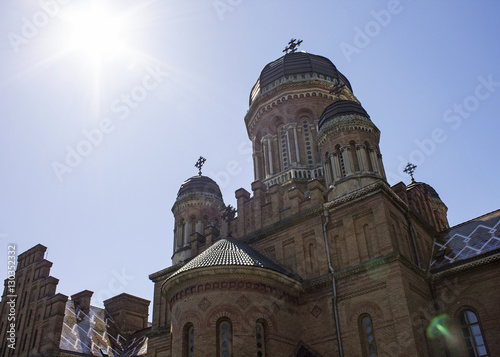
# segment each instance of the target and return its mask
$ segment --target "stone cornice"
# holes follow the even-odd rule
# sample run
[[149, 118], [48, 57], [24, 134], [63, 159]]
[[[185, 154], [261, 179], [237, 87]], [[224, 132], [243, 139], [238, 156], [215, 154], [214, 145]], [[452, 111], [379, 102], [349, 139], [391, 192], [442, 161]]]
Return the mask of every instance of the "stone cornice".
[[152, 338], [167, 334], [169, 334], [171, 329], [170, 324], [168, 325], [159, 327], [153, 330], [153, 329], [145, 333], [145, 336], [149, 338]]
[[344, 100], [350, 100], [359, 103], [355, 96], [345, 87], [339, 95], [334, 95], [330, 93], [332, 84], [337, 82], [328, 82], [313, 80], [303, 81], [288, 83], [278, 86], [272, 90], [263, 94], [259, 95], [253, 103], [245, 116], [245, 123], [249, 131], [256, 125], [261, 117], [267, 112], [275, 107], [283, 105], [289, 100], [299, 99], [309, 97], [323, 98], [331, 101], [343, 99]]
[[341, 301], [350, 299], [354, 297], [364, 295], [368, 293], [386, 288], [386, 283], [385, 281], [370, 286], [366, 286], [360, 289], [353, 291], [350, 292], [346, 294], [341, 294], [337, 297], [339, 302]]
[[332, 279], [331, 274], [327, 274], [313, 279], [307, 280], [303, 282], [303, 286], [304, 290], [306, 293], [316, 291], [319, 289], [326, 287], [331, 287]]
[[203, 267], [180, 273], [174, 277], [164, 282], [161, 289], [163, 296], [171, 303], [188, 296], [209, 291], [220, 290], [255, 290], [283, 297], [284, 294], [288, 301], [296, 303], [299, 295], [303, 290], [301, 282], [276, 271], [259, 267], [249, 266], [213, 266], [209, 267]]
[[323, 206], [325, 210], [331, 209], [338, 208], [343, 205], [374, 192], [377, 191], [383, 192], [398, 204], [401, 209], [406, 210], [407, 206], [405, 202], [395, 193], [391, 189], [386, 182], [382, 180], [374, 183], [354, 191], [324, 204]]
[[189, 193], [179, 196], [174, 204], [171, 211], [175, 214], [179, 209], [187, 207], [198, 206], [215, 206], [218, 208], [223, 208], [224, 202], [220, 198], [215, 195], [210, 193], [200, 192], [193, 193]]

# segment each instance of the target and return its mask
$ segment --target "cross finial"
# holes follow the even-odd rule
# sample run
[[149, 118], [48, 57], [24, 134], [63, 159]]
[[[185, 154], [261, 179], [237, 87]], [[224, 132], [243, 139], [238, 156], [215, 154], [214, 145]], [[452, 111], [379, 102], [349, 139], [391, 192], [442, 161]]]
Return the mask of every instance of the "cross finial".
[[230, 237], [231, 235], [230, 225], [232, 220], [234, 220], [236, 209], [230, 205], [226, 205], [222, 210], [223, 212], [221, 216], [222, 220], [226, 222], [227, 224], [227, 236]]
[[413, 164], [409, 163], [408, 163], [405, 168], [404, 171], [405, 173], [409, 174], [411, 178], [411, 182], [414, 183], [415, 181], [413, 175], [414, 172], [417, 166]]
[[202, 167], [204, 164], [206, 160], [204, 157], [200, 156], [198, 160], [194, 166], [199, 169], [199, 174], [201, 177], [202, 173]]
[[287, 54], [296, 52], [298, 46], [303, 42], [302, 40], [298, 40], [298, 42], [296, 39], [292, 38], [289, 42], [288, 44], [283, 51], [284, 52]]

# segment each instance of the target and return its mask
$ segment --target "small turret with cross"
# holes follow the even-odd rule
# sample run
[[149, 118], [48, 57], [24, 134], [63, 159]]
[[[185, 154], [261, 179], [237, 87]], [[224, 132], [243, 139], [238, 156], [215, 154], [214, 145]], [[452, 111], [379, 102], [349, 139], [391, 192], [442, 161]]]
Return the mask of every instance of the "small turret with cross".
[[296, 39], [292, 38], [289, 42], [288, 44], [282, 52], [285, 52], [286, 54], [290, 53], [294, 53], [297, 51], [297, 47], [303, 42], [302, 40], [298, 40], [298, 42]]
[[415, 181], [413, 175], [414, 172], [417, 166], [418, 165], [416, 165], [409, 163], [405, 166], [404, 172], [410, 175], [411, 179], [411, 183], [415, 183]]
[[198, 168], [199, 172], [198, 173], [200, 177], [202, 174], [202, 168], [206, 160], [204, 157], [200, 156], [198, 160], [194, 166], [197, 168]]

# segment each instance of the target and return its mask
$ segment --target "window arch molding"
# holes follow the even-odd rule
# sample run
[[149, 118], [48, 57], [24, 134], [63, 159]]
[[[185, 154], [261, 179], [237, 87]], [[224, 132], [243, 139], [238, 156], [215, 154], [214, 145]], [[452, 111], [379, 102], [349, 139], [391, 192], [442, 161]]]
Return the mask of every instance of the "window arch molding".
[[233, 357], [233, 330], [232, 321], [227, 317], [222, 317], [217, 320], [216, 328], [217, 340], [217, 357]]
[[458, 325], [460, 330], [464, 349], [467, 355], [472, 355], [480, 357], [483, 356], [489, 356], [487, 345], [479, 314], [477, 310], [469, 306], [463, 306], [456, 315], [456, 322]]
[[374, 357], [378, 356], [377, 349], [374, 327], [373, 326], [373, 320], [370, 314], [364, 313], [359, 316], [358, 321], [358, 325], [361, 344], [363, 351], [363, 357]]
[[256, 341], [257, 355], [259, 357], [264, 357], [268, 354], [266, 352], [267, 350], [267, 334], [268, 328], [266, 320], [262, 319], [258, 319], [255, 324]]
[[184, 325], [182, 332], [182, 339], [183, 343], [182, 350], [183, 350], [182, 355], [184, 357], [194, 357], [195, 339], [195, 331], [193, 322], [189, 322]]

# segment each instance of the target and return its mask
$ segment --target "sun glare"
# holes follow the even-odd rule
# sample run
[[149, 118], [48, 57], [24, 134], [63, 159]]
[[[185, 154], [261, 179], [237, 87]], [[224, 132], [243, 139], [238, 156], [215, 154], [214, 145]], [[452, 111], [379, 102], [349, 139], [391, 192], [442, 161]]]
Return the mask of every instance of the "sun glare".
[[65, 16], [68, 23], [68, 31], [65, 35], [68, 48], [72, 50], [77, 50], [94, 62], [100, 62], [112, 59], [123, 53], [127, 49], [126, 36], [127, 29], [125, 20], [108, 10], [103, 3], [94, 1], [86, 4], [86, 6], [75, 9]]

